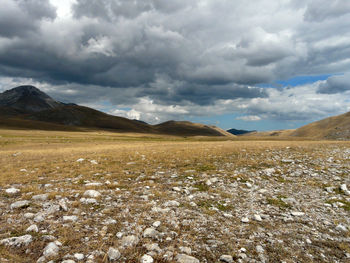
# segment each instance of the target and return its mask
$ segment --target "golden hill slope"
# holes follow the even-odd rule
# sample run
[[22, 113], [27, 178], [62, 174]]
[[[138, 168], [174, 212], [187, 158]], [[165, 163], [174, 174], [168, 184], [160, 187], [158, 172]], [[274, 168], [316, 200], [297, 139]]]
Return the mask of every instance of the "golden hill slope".
[[318, 139], [332, 139], [345, 140], [350, 139], [350, 112], [344, 114], [332, 117], [327, 118], [304, 126], [298, 129], [291, 133], [291, 136], [304, 137], [308, 137]]

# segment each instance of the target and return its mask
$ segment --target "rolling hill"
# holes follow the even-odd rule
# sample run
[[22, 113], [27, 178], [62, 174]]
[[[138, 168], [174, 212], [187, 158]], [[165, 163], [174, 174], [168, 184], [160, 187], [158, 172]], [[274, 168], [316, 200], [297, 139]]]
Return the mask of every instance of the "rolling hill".
[[350, 140], [350, 112], [336, 116], [331, 117], [309, 124], [297, 129], [291, 133], [291, 136], [302, 137], [306, 137], [318, 139], [327, 139], [346, 140]]
[[144, 122], [110, 115], [91, 108], [73, 104], [66, 104], [55, 100], [35, 87], [26, 85], [28, 86], [20, 86], [4, 92], [0, 94], [0, 127], [28, 129], [63, 130], [98, 129], [120, 132], [131, 132], [142, 133], [163, 134], [179, 136], [228, 136], [228, 133], [214, 126], [209, 126], [187, 122], [183, 122], [171, 121], [156, 125], [150, 125]]

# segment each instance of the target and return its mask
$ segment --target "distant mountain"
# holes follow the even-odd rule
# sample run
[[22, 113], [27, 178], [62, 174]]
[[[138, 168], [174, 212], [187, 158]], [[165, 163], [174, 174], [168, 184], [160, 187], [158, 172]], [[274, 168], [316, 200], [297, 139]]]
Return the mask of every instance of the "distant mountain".
[[39, 112], [45, 110], [54, 109], [62, 106], [62, 103], [56, 101], [35, 87], [33, 86], [19, 86], [19, 87], [8, 90], [0, 94], [0, 107], [5, 108], [11, 108], [14, 112], [23, 113], [30, 113]]
[[70, 103], [62, 103], [55, 100], [40, 90], [33, 86], [20, 86], [10, 90], [0, 93], [0, 127], [15, 127], [25, 129], [73, 130], [86, 129], [99, 129], [110, 130], [118, 132], [130, 132], [143, 133], [164, 134], [180, 136], [228, 136], [225, 132], [216, 127], [209, 126], [187, 122], [176, 122], [172, 121], [157, 125], [150, 125], [144, 122], [110, 115], [90, 108]]
[[350, 140], [350, 112], [344, 114], [332, 117], [327, 118], [304, 126], [295, 130], [291, 135], [299, 137], [306, 137], [318, 139], [327, 139], [346, 140]]
[[234, 135], [243, 135], [249, 133], [256, 132], [256, 130], [250, 131], [246, 130], [230, 129], [226, 131]]

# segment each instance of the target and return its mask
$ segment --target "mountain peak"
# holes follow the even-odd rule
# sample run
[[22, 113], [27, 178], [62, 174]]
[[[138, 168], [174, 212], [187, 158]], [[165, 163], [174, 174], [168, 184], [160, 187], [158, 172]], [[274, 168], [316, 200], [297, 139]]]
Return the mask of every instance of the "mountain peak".
[[6, 91], [0, 94], [0, 106], [14, 109], [23, 113], [30, 113], [55, 108], [61, 106], [61, 103], [56, 101], [46, 94], [34, 86], [30, 85], [23, 85]]

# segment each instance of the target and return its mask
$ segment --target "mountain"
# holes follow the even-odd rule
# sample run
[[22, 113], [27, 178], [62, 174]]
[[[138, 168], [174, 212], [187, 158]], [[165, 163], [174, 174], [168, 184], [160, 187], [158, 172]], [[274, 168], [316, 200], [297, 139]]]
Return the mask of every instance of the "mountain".
[[68, 104], [57, 101], [33, 86], [20, 86], [10, 90], [0, 93], [0, 127], [31, 129], [66, 130], [95, 129], [110, 130], [118, 132], [129, 132], [144, 133], [163, 134], [181, 136], [227, 136], [226, 132], [216, 127], [209, 126], [187, 122], [176, 122], [172, 121], [163, 123], [158, 125], [150, 125], [144, 122], [110, 115], [91, 108], [70, 103]]
[[327, 139], [346, 140], [350, 139], [350, 112], [344, 114], [332, 117], [327, 118], [304, 126], [295, 130], [295, 131], [291, 133], [291, 136], [304, 137], [319, 139]]
[[234, 129], [230, 129], [226, 131], [234, 135], [242, 135], [254, 132], [257, 132], [254, 130], [255, 131], [241, 130]]
[[20, 86], [4, 92], [0, 94], [0, 108], [9, 108], [14, 112], [11, 115], [15, 113], [15, 112], [20, 113], [30, 113], [39, 112], [45, 110], [54, 109], [62, 106], [62, 103], [56, 101], [35, 87], [30, 85], [26, 86]]

